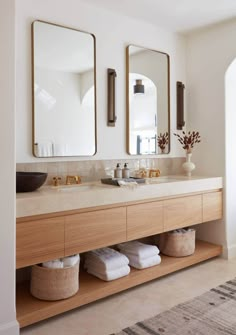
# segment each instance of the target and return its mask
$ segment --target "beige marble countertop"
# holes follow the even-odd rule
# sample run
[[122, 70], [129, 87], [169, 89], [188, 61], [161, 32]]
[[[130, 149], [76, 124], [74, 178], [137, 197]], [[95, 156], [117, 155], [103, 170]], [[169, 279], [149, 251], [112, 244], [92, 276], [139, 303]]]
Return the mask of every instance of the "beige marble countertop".
[[160, 197], [174, 196], [188, 193], [208, 191], [223, 188], [223, 182], [222, 177], [206, 177], [164, 176], [156, 178], [148, 178], [145, 184], [140, 184], [132, 186], [121, 186], [123, 187], [102, 184], [101, 182], [86, 183], [77, 185], [53, 187], [54, 186], [44, 186], [34, 192], [16, 194], [16, 218], [55, 212], [73, 210], [85, 208], [123, 203], [127, 202], [152, 199]]

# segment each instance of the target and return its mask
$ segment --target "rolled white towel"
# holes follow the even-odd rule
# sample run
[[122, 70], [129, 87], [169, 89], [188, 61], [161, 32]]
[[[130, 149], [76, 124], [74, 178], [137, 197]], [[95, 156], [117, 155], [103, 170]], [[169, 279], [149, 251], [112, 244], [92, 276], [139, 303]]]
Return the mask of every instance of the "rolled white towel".
[[96, 272], [101, 273], [105, 273], [111, 271], [119, 271], [119, 269], [123, 268], [123, 267], [128, 265], [129, 264], [123, 265], [122, 265], [111, 270], [107, 270], [104, 265], [95, 261], [85, 260], [84, 264], [84, 268], [87, 269], [91, 269], [95, 271]]
[[81, 255], [78, 254], [74, 255], [62, 258], [61, 261], [63, 262], [63, 266], [65, 267], [69, 267], [73, 266], [80, 261], [80, 256]]
[[159, 250], [157, 246], [145, 244], [138, 241], [130, 241], [132, 242], [128, 242], [120, 244], [117, 245], [118, 249], [125, 254], [128, 253], [137, 256], [141, 259], [145, 259], [152, 256], [158, 255], [160, 251]]
[[140, 260], [137, 256], [130, 255], [129, 257], [130, 265], [131, 266], [138, 269], [142, 269], [150, 267], [157, 265], [159, 265], [161, 262], [161, 257], [158, 255], [152, 256], [148, 258]]
[[121, 253], [111, 248], [106, 247], [108, 248], [103, 248], [91, 251], [86, 253], [85, 256], [85, 263], [88, 262], [93, 262], [97, 264], [100, 267], [101, 271], [107, 271], [114, 270], [123, 266], [128, 265], [129, 261], [127, 257]]
[[182, 229], [178, 229], [168, 232], [170, 234], [182, 234], [190, 232], [196, 230], [192, 228], [180, 228]]
[[42, 265], [43, 267], [55, 269], [59, 268], [63, 268], [63, 262], [59, 259], [54, 259], [56, 260], [46, 261], [48, 262], [43, 262]]
[[112, 270], [104, 272], [98, 272], [92, 269], [93, 268], [89, 268], [88, 267], [87, 272], [105, 281], [110, 281], [126, 276], [130, 273], [130, 267], [127, 265], [124, 266], [119, 268], [115, 270]]

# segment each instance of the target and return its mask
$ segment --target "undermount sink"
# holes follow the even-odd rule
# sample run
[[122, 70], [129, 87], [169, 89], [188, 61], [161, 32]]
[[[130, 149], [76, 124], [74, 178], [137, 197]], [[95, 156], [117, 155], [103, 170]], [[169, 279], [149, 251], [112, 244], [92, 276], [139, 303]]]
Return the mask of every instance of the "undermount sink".
[[146, 181], [146, 183], [150, 184], [151, 183], [160, 183], [173, 182], [182, 180], [173, 176], [164, 176], [162, 177], [156, 177], [148, 178]]
[[84, 184], [74, 184], [72, 185], [65, 185], [53, 187], [53, 189], [58, 191], [65, 192], [71, 192], [86, 191], [94, 189], [97, 186], [93, 184], [82, 185]]

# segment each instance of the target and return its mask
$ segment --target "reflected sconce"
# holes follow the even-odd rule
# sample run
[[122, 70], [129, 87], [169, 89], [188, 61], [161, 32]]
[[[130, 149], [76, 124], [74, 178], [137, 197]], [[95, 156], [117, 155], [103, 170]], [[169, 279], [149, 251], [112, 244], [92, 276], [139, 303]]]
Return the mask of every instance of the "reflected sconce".
[[176, 84], [177, 96], [177, 129], [181, 131], [185, 124], [184, 117], [184, 91], [185, 87], [183, 83], [178, 81]]
[[115, 70], [113, 69], [109, 69], [107, 70], [108, 86], [108, 120], [107, 125], [113, 127], [115, 127], [115, 123], [117, 119], [117, 118], [115, 114], [115, 79], [117, 75]]
[[138, 93], [144, 94], [144, 84], [143, 86], [142, 81], [141, 79], [137, 79], [136, 82], [136, 84], [134, 86], [134, 94], [140, 94]]

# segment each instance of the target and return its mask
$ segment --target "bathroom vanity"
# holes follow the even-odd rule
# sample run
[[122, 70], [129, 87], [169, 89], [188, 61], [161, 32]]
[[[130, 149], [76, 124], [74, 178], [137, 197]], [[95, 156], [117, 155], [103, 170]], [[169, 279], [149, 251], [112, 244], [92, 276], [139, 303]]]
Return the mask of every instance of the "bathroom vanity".
[[[16, 207], [17, 216], [16, 229], [16, 269], [22, 268], [46, 261], [119, 243], [151, 236], [178, 228], [195, 225], [222, 218], [222, 178], [191, 178], [176, 176], [149, 179], [149, 184], [144, 184], [133, 187], [120, 187], [101, 184], [100, 182], [73, 186], [43, 187], [34, 193], [17, 194]], [[81, 269], [79, 277], [79, 290], [76, 295], [68, 299], [52, 302], [39, 300], [31, 296], [28, 282], [18, 284], [16, 296], [17, 319], [21, 327], [23, 327], [124, 290], [222, 254], [222, 246], [202, 241], [197, 241], [195, 253], [187, 257], [178, 258], [162, 256], [162, 264], [143, 270], [131, 269], [130, 275], [110, 282], [105, 282], [85, 272]]]

